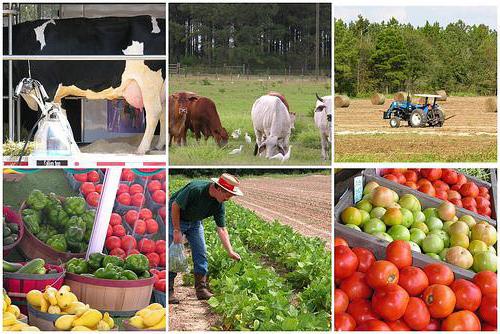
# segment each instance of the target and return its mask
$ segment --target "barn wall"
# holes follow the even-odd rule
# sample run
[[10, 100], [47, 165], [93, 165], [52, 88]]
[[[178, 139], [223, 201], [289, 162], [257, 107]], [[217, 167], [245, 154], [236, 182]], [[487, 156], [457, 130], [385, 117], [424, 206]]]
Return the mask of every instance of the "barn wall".
[[61, 18], [82, 17], [86, 17], [91, 18], [107, 16], [127, 16], [150, 15], [160, 18], [166, 18], [166, 8], [165, 4], [108, 4], [104, 5], [100, 4], [61, 4]]

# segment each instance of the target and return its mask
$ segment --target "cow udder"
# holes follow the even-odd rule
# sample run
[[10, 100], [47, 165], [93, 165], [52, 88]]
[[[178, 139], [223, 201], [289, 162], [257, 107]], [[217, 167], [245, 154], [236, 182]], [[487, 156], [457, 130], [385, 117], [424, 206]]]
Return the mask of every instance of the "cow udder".
[[142, 109], [144, 106], [141, 90], [139, 86], [135, 80], [130, 80], [127, 84], [124, 90], [123, 91], [123, 97], [132, 107]]

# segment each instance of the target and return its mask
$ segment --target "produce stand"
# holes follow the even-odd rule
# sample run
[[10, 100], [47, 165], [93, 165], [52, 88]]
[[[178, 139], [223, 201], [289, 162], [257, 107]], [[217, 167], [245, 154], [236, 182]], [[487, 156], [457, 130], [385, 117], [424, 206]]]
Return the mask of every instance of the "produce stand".
[[[110, 172], [105, 169], [66, 169], [63, 174], [60, 170], [26, 170], [21, 195], [15, 192], [4, 193], [5, 201], [11, 204], [9, 225], [16, 234], [17, 241], [4, 248], [4, 299], [11, 303], [16, 319], [9, 319], [3, 330], [15, 330], [24, 326], [34, 326], [41, 330], [69, 330], [77, 325], [102, 331], [131, 330], [136, 321], [125, 328], [123, 321], [139, 316], [144, 319], [144, 330], [164, 330], [166, 322], [165, 272], [166, 246], [165, 242], [166, 236], [163, 220], [166, 203], [164, 186], [165, 170], [156, 168], [144, 169], [124, 169], [116, 168]], [[128, 188], [126, 197], [134, 201], [135, 219], [126, 221], [122, 216], [113, 212], [119, 191], [118, 186], [125, 183]], [[73, 316], [81, 322], [69, 322], [64, 316]], [[56, 189], [65, 189], [61, 192], [51, 194]], [[37, 178], [39, 172], [45, 179]]]

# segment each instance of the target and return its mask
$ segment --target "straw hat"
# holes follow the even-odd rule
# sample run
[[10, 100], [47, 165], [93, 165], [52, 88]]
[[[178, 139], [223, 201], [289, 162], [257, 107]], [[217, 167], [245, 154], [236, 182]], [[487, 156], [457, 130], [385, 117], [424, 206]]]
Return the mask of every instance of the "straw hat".
[[243, 196], [243, 192], [239, 189], [239, 180], [234, 176], [230, 174], [226, 173], [224, 173], [218, 178], [211, 178], [212, 181], [221, 187], [225, 190], [237, 196]]

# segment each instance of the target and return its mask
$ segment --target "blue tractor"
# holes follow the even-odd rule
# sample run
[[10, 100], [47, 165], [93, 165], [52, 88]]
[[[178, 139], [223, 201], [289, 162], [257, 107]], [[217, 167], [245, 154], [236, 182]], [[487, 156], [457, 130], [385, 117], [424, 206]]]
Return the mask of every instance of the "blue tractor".
[[414, 96], [422, 98], [420, 103], [412, 103], [409, 94], [406, 101], [396, 101], [392, 102], [388, 109], [384, 112], [383, 119], [390, 119], [389, 123], [391, 127], [395, 128], [399, 127], [402, 120], [408, 122], [409, 127], [416, 127], [435, 126], [439, 127], [443, 126], [445, 119], [444, 113], [440, 107], [436, 102], [440, 95], [416, 94]]

